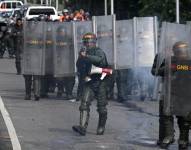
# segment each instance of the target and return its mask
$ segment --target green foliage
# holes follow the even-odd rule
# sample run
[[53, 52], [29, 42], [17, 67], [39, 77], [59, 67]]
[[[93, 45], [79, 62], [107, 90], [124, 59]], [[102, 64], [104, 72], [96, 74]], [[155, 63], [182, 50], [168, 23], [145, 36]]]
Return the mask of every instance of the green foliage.
[[[158, 17], [160, 21], [166, 21], [175, 22], [176, 20], [176, 0], [139, 0], [139, 16], [156, 16]], [[188, 20], [191, 20], [191, 14], [190, 10], [191, 2], [190, 0], [180, 0], [180, 22], [183, 23]]]

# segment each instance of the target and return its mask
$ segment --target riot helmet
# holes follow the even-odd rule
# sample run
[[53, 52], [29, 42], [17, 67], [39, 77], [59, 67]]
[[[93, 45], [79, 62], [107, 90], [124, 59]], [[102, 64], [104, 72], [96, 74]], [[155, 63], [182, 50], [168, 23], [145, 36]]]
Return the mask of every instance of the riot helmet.
[[57, 35], [65, 37], [63, 36], [66, 36], [67, 33], [65, 27], [61, 26], [59, 26], [57, 30]]
[[188, 58], [189, 57], [188, 48], [188, 43], [181, 41], [176, 42], [173, 46], [173, 52], [175, 57], [180, 58]]
[[63, 9], [62, 13], [64, 14], [65, 13], [69, 13], [68, 9]]
[[84, 34], [82, 39], [84, 46], [86, 46], [88, 48], [96, 47], [96, 43], [97, 39], [95, 34], [90, 32], [85, 34]]

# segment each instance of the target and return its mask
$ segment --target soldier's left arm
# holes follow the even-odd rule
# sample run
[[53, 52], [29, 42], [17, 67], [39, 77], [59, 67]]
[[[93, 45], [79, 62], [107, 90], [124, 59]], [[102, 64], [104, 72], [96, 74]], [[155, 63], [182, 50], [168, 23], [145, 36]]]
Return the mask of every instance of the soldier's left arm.
[[104, 52], [100, 50], [97, 50], [95, 55], [89, 55], [88, 53], [87, 57], [92, 64], [97, 65], [101, 67], [102, 65], [104, 67], [108, 65], [107, 62], [106, 57]]

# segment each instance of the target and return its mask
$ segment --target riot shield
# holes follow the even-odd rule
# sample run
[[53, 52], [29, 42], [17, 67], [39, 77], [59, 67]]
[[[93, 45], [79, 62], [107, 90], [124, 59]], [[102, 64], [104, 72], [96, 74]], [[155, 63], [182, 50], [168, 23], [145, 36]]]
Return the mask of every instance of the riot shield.
[[178, 116], [184, 116], [186, 117], [191, 115], [191, 102], [190, 100], [191, 96], [191, 92], [190, 92], [186, 89], [191, 89], [191, 58], [189, 55], [189, 60], [179, 60], [172, 58], [171, 59], [171, 68], [168, 68], [172, 71], [170, 72], [171, 76], [171, 80], [170, 78], [171, 84], [170, 88], [171, 98], [172, 114], [174, 114]]
[[75, 49], [75, 58], [76, 56], [75, 60], [77, 60], [78, 56], [78, 53], [83, 46], [83, 44], [82, 39], [84, 34], [89, 32], [93, 32], [93, 26], [92, 21], [85, 21], [83, 22], [75, 22], [75, 32], [74, 37], [75, 45], [74, 43]]
[[54, 75], [57, 77], [61, 77], [65, 76], [72, 75], [75, 73], [75, 57], [74, 48], [73, 29], [73, 23], [71, 22], [65, 22], [63, 23], [58, 22], [54, 23], [54, 28], [55, 38], [54, 36], [55, 41], [54, 59]]
[[87, 21], [83, 22], [76, 22], [75, 25], [76, 38], [75, 36], [77, 45], [77, 50], [79, 51], [82, 46], [83, 48], [82, 38], [84, 34], [89, 32], [93, 32], [93, 26], [91, 21]]
[[122, 20], [120, 21], [116, 21], [116, 69], [125, 69], [132, 68], [134, 64], [134, 43], [133, 34], [134, 36], [133, 29], [133, 20]]
[[[163, 23], [162, 26], [162, 30], [166, 32], [162, 32], [161, 39], [162, 37], [160, 44], [160, 53], [164, 55], [164, 56], [160, 58], [164, 58], [163, 62], [165, 62], [164, 79], [164, 113], [168, 115], [173, 114], [177, 115], [184, 116], [188, 115], [189, 112], [191, 112], [191, 104], [189, 100], [190, 95], [191, 96], [190, 92], [185, 91], [190, 88], [191, 83], [189, 75], [190, 73], [189, 69], [190, 63], [190, 49], [189, 47], [187, 51], [188, 51], [186, 58], [186, 60], [183, 58], [179, 58], [179, 56], [175, 52], [173, 47], [176, 42], [182, 41], [188, 43], [189, 43], [190, 38], [190, 27], [186, 25], [173, 23]], [[163, 61], [159, 59], [160, 63], [161, 62]], [[190, 47], [189, 44], [186, 45]], [[157, 69], [160, 69], [160, 65], [159, 68]]]
[[96, 17], [95, 18], [96, 22], [96, 26], [97, 36], [98, 46], [105, 52], [109, 65], [114, 66], [114, 26], [113, 28], [114, 22], [114, 16], [98, 16]]
[[46, 75], [52, 75], [53, 73], [53, 58], [54, 42], [54, 35], [53, 37], [54, 33], [53, 30], [54, 26], [54, 22], [45, 22], [45, 71]]
[[142, 100], [149, 99], [151, 99], [153, 95], [154, 83], [154, 78], [151, 74], [150, 72], [153, 62], [156, 50], [156, 41], [155, 36], [157, 36], [156, 29], [155, 30], [156, 24], [155, 26], [156, 21], [155, 17], [138, 17], [133, 19], [134, 33], [134, 67], [132, 68], [133, 72], [134, 80], [134, 86], [132, 90], [132, 92]]
[[157, 35], [156, 31], [154, 28], [156, 23], [154, 17], [137, 17], [139, 18], [134, 18], [135, 28], [135, 51], [136, 63], [135, 61], [136, 67], [148, 67], [152, 66], [152, 65], [156, 50], [155, 49], [156, 46], [155, 45], [157, 44], [155, 40], [155, 35]]
[[45, 63], [43, 57], [45, 55], [44, 52], [44, 30], [44, 22], [26, 21], [24, 23], [24, 48], [22, 58], [22, 72], [23, 74], [34, 75], [44, 75], [45, 73]]

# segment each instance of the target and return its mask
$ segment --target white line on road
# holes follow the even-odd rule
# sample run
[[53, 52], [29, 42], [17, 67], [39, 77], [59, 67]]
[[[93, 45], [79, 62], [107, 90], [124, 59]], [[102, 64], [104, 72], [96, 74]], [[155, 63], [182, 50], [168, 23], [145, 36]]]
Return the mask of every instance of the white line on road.
[[7, 127], [8, 131], [11, 141], [13, 149], [14, 150], [21, 150], [21, 146], [18, 139], [15, 129], [12, 122], [9, 114], [6, 108], [5, 107], [2, 99], [0, 95], [0, 110], [4, 120]]

